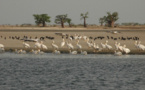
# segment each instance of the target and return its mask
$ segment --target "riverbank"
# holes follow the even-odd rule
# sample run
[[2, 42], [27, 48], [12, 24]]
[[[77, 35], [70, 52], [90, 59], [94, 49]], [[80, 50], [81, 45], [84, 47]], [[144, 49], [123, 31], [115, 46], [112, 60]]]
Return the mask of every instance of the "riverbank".
[[[97, 30], [89, 29], [91, 30], [81, 29], [68, 30], [63, 29], [61, 30], [57, 29], [51, 30], [53, 29], [44, 29], [46, 30], [40, 29], [35, 30], [33, 29], [0, 29], [0, 44], [2, 44], [5, 46], [5, 50], [8, 51], [12, 51], [15, 49], [24, 49], [22, 44], [23, 40], [20, 39], [23, 39], [26, 35], [28, 39], [33, 39], [38, 38], [36, 39], [44, 38], [43, 42], [48, 48], [48, 50], [43, 50], [46, 52], [52, 52], [53, 50], [51, 43], [54, 40], [56, 45], [58, 45], [60, 51], [66, 53], [68, 53], [68, 48], [66, 44], [62, 49], [60, 46], [60, 45], [62, 41], [62, 36], [55, 34], [57, 33], [61, 33], [66, 34], [71, 36], [75, 36], [75, 34], [80, 36], [84, 35], [91, 39], [90, 40], [89, 42], [92, 42], [98, 44], [101, 49], [101, 43], [105, 43], [107, 39], [109, 46], [110, 44], [113, 48], [112, 50], [104, 49], [103, 49], [100, 51], [98, 51], [94, 52], [94, 50], [93, 48], [89, 48], [86, 42], [82, 39], [79, 40], [79, 44], [82, 46], [82, 50], [84, 50], [88, 51], [88, 53], [100, 53], [98, 54], [107, 53], [114, 53], [115, 47], [115, 42], [121, 43], [120, 44], [121, 46], [126, 45], [126, 47], [130, 49], [131, 50], [130, 54], [145, 54], [145, 51], [140, 51], [135, 47], [134, 43], [137, 39], [137, 41], [141, 41], [142, 44], [145, 45], [145, 30], [141, 29], [137, 30], [124, 30], [109, 29]], [[71, 42], [74, 47], [74, 50], [77, 50], [76, 41], [77, 40], [74, 40], [70, 41], [65, 35], [64, 37], [65, 41], [67, 42]], [[29, 49], [26, 50], [29, 51], [32, 49], [35, 49], [34, 46], [35, 43], [33, 42], [25, 42], [29, 44], [30, 44], [31, 48]], [[46, 37], [53, 37], [54, 39], [50, 39]], [[19, 39], [16, 38], [20, 37], [19, 38]]]

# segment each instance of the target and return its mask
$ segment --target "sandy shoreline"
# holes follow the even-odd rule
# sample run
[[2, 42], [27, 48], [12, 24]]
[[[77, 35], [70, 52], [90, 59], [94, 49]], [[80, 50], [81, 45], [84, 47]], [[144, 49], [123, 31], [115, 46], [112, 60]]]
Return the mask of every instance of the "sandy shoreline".
[[[35, 29], [0, 29], [0, 44], [2, 44], [4, 45], [6, 50], [8, 51], [16, 49], [24, 49], [22, 44], [22, 40], [13, 39], [11, 38], [14, 37], [20, 37], [20, 39], [21, 39], [25, 36], [33, 38], [33, 39], [37, 37], [38, 38], [44, 37], [45, 39], [44, 43], [48, 48], [49, 49], [44, 51], [48, 52], [52, 52], [52, 45], [51, 47], [52, 40], [46, 38], [46, 36], [50, 37], [54, 37], [55, 45], [56, 43], [59, 47], [59, 50], [62, 52], [68, 52], [68, 49], [66, 45], [65, 46], [64, 48], [60, 48], [60, 44], [62, 40], [62, 37], [58, 35], [54, 34], [57, 32], [58, 33], [62, 33], [69, 34], [73, 36], [76, 34], [83, 35], [88, 36], [86, 37], [93, 38], [89, 40], [92, 41], [99, 45], [101, 48], [101, 43], [105, 43], [106, 40], [110, 41], [107, 43], [113, 47], [113, 49], [109, 51], [104, 49], [100, 52], [94, 52], [97, 53], [114, 53], [115, 47], [115, 45], [114, 45], [116, 41], [123, 45], [125, 44], [127, 47], [127, 48], [131, 49], [131, 54], [145, 54], [145, 51], [139, 51], [139, 50], [135, 48], [134, 42], [136, 41], [135, 39], [133, 40], [133, 38], [137, 37], [142, 44], [145, 45], [145, 30], [125, 30], [107, 29], [99, 30], [95, 30], [89, 29], [91, 30], [81, 29], [67, 30], [62, 29], [64, 30], [53, 29], [55, 30], [50, 29], [42, 30], [44, 29], [39, 30], [41, 29], [33, 30]], [[82, 45], [82, 50], [85, 50], [89, 52], [89, 53], [93, 53], [94, 50], [89, 48], [88, 47], [85, 41], [81, 39], [79, 43], [80, 44]], [[76, 47], [76, 40], [71, 41], [71, 42], [74, 46], [74, 50], [78, 49]], [[30, 44], [32, 50], [32, 47], [34, 50], [34, 42], [26, 42]], [[120, 33], [115, 34], [111, 32], [113, 31], [117, 31]], [[102, 39], [98, 39], [100, 38], [95, 39], [95, 40], [93, 39], [97, 37], [105, 37]], [[64, 37], [66, 41], [70, 41], [65, 37]], [[123, 37], [125, 40], [120, 39]], [[132, 38], [132, 39], [128, 39], [128, 38]], [[28, 50], [29, 52], [29, 49]]]

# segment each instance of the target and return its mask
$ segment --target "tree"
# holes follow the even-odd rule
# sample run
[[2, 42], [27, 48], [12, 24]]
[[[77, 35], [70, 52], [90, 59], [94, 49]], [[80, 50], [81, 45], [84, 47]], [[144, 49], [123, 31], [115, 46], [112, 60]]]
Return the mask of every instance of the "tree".
[[82, 20], [83, 18], [84, 20], [84, 27], [87, 27], [86, 22], [86, 18], [88, 18], [88, 14], [90, 13], [86, 12], [85, 14], [81, 13], [80, 15]]
[[46, 26], [46, 22], [49, 22], [47, 23], [52, 22], [50, 20], [50, 16], [49, 16], [46, 14], [39, 14], [41, 15], [37, 14], [35, 14], [33, 15], [35, 20], [37, 20], [34, 22], [38, 25], [42, 24], [44, 28]]
[[66, 23], [67, 19], [67, 14], [65, 15], [57, 15], [55, 21], [56, 24], [61, 24], [61, 27], [64, 28], [64, 23]]
[[68, 17], [66, 21], [69, 25], [69, 27], [72, 27], [72, 23], [70, 22], [73, 21], [69, 18]]
[[111, 14], [110, 12], [107, 12], [108, 17], [107, 15], [105, 19], [105, 20], [107, 23], [109, 27], [114, 27], [114, 26], [115, 20], [116, 22], [119, 18], [118, 19], [118, 14], [119, 13], [115, 12]]
[[39, 19], [41, 19], [40, 16], [41, 15], [36, 14], [32, 15], [34, 16], [35, 22], [38, 26], [41, 24], [41, 20]]
[[102, 27], [104, 22], [105, 23], [106, 16], [103, 17], [99, 19], [99, 23], [100, 23]]

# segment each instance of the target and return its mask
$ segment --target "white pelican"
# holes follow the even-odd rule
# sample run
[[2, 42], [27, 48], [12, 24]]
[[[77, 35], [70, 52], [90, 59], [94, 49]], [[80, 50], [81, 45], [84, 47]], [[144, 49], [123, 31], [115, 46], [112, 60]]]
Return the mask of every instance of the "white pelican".
[[138, 44], [138, 48], [142, 50], [145, 50], [145, 47], [142, 43], [141, 45], [141, 41], [139, 41]]
[[127, 46], [125, 45], [123, 46], [123, 50], [126, 54], [130, 53], [130, 49], [125, 47]]
[[117, 56], [121, 56], [122, 54], [122, 52], [118, 51], [117, 52], [115, 51], [114, 55]]
[[69, 53], [74, 55], [77, 54], [77, 51], [73, 51], [69, 50]]
[[15, 49], [15, 53], [20, 54], [26, 54], [26, 51], [21, 49], [19, 50]]
[[41, 43], [37, 42], [36, 42], [34, 46], [35, 48], [40, 49], [41, 47]]
[[61, 47], [64, 47], [65, 43], [65, 41], [66, 40], [62, 39], [63, 41], [61, 43]]
[[4, 48], [4, 45], [2, 44], [0, 44], [0, 48]]
[[67, 42], [67, 45], [69, 49], [74, 49], [74, 46], [70, 43]]
[[75, 41], [76, 40], [78, 39], [78, 35], [75, 34], [74, 37]]
[[95, 42], [92, 47], [94, 48], [94, 52], [96, 52], [97, 49], [97, 51], [100, 50], [98, 43], [97, 46]]
[[119, 43], [115, 42], [115, 47], [117, 51], [118, 49], [118, 44]]
[[81, 49], [81, 54], [83, 55], [87, 55], [87, 51], [82, 51]]
[[101, 42], [101, 45], [104, 50], [106, 47], [106, 45]]
[[37, 54], [44, 54], [44, 52], [39, 49], [35, 52], [37, 52]]
[[23, 47], [26, 48], [30, 48], [30, 45], [27, 43], [23, 42]]
[[33, 49], [29, 52], [33, 54], [38, 54], [38, 51], [37, 50], [33, 50]]
[[105, 44], [107, 49], [108, 47], [109, 50], [113, 48], [112, 47], [111, 45], [108, 45], [108, 42], [107, 39]]
[[88, 41], [87, 40], [87, 44], [90, 49], [93, 45], [93, 44]]
[[52, 41], [52, 45], [53, 49], [57, 49], [58, 51], [58, 47], [55, 43], [54, 45], [54, 41]]
[[77, 41], [77, 45], [76, 43], [77, 47], [77, 49], [82, 49], [82, 47], [79, 43], [78, 45], [79, 41]]
[[46, 45], [43, 44], [43, 41], [41, 41], [40, 45], [41, 43], [41, 48], [47, 50], [48, 49]]
[[84, 36], [83, 34], [82, 38], [86, 41], [87, 40], [87, 36]]
[[60, 51], [56, 50], [54, 50], [54, 54], [60, 54]]
[[120, 46], [120, 43], [118, 43], [118, 50], [122, 51], [123, 53], [123, 46]]

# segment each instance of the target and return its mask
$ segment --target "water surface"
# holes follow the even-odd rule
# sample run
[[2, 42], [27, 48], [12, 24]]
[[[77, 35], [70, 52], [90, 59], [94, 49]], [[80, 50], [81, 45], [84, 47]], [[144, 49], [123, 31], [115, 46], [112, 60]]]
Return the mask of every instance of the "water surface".
[[57, 55], [48, 53], [43, 55], [24, 54], [4, 53], [0, 55], [0, 90], [144, 90], [145, 86], [145, 55], [126, 55], [122, 56], [106, 55], [92, 54], [84, 56], [85, 55], [73, 55], [65, 54]]

